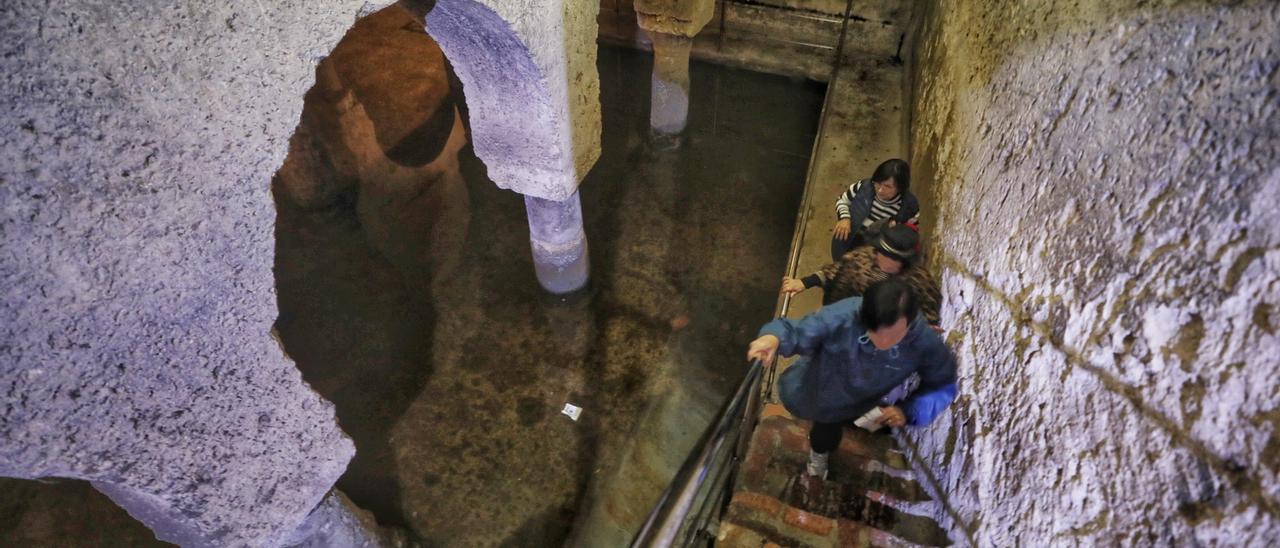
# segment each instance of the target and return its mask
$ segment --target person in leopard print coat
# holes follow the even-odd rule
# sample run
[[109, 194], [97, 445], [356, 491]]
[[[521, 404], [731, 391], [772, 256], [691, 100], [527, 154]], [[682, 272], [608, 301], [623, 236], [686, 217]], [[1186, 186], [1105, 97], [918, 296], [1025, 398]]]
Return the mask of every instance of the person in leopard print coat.
[[823, 304], [827, 305], [846, 298], [862, 295], [871, 284], [893, 276], [898, 277], [910, 287], [919, 299], [921, 313], [930, 324], [936, 326], [940, 323], [941, 292], [938, 284], [924, 267], [916, 262], [919, 237], [916, 231], [908, 226], [896, 225], [883, 231], [878, 241], [872, 246], [859, 247], [843, 255], [838, 262], [826, 265], [817, 272], [800, 279], [785, 277], [781, 288], [784, 293], [795, 294], [815, 286], [821, 286], [824, 292]]

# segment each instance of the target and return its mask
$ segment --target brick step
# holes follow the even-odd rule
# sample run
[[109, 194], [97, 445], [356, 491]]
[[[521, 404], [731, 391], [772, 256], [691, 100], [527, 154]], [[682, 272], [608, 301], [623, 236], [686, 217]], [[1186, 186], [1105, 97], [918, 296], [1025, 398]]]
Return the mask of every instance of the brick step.
[[863, 486], [823, 480], [809, 476], [802, 472], [792, 477], [780, 500], [784, 505], [816, 515], [862, 524], [916, 544], [931, 546], [949, 545], [946, 533], [930, 518], [908, 512], [901, 508], [898, 500], [879, 492], [867, 492]]
[[756, 493], [736, 492], [727, 512], [720, 524], [716, 544], [730, 548], [771, 546], [790, 547], [827, 547], [831, 546], [893, 548], [919, 546], [882, 530], [848, 519], [827, 517], [790, 506], [775, 498]]
[[[914, 502], [929, 500], [923, 488], [916, 482], [903, 453], [897, 449], [891, 436], [870, 433], [856, 428], [846, 428], [840, 447], [832, 454], [829, 478], [832, 482], [865, 486], [865, 490], [883, 493], [899, 500]], [[806, 423], [784, 416], [769, 416], [760, 421], [754, 433], [746, 456], [739, 470], [737, 489], [780, 495], [791, 477], [804, 471], [808, 457], [808, 427]]]
[[940, 546], [949, 544], [946, 534], [932, 519], [921, 515], [932, 513], [931, 500], [921, 485], [915, 481], [902, 453], [898, 451], [891, 436], [871, 433], [855, 428], [847, 428], [840, 447], [832, 456], [828, 480], [809, 477], [805, 472], [808, 455], [807, 424], [784, 415], [772, 415], [760, 420], [739, 472], [732, 501], [720, 525], [718, 543], [727, 546], [760, 546], [771, 543], [783, 546]]

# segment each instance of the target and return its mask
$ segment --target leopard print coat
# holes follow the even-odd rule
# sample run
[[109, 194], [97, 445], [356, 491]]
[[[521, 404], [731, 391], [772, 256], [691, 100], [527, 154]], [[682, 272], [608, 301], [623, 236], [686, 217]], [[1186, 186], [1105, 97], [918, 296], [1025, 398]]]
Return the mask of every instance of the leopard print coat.
[[[821, 280], [824, 293], [823, 304], [829, 304], [849, 297], [862, 295], [870, 285], [891, 276], [877, 268], [874, 247], [863, 246], [846, 253], [838, 262], [825, 265], [817, 274]], [[898, 275], [915, 293], [920, 301], [921, 312], [930, 324], [939, 326], [941, 296], [940, 287], [924, 267], [918, 263], [912, 265]]]

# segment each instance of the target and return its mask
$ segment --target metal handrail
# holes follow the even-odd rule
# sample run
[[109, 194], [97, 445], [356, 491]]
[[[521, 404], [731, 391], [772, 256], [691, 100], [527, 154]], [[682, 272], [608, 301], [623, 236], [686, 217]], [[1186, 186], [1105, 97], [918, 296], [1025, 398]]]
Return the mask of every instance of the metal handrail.
[[[799, 243], [803, 241], [808, 223], [809, 210], [808, 205], [814, 168], [822, 150], [821, 143], [827, 118], [826, 114], [832, 94], [827, 92], [821, 109], [817, 133], [806, 170], [807, 178], [802, 192], [799, 209], [790, 247], [786, 271], [787, 276], [794, 277], [798, 268], [800, 247]], [[843, 51], [853, 0], [847, 2], [828, 87], [836, 85], [843, 59]], [[772, 400], [777, 359], [768, 366], [765, 377], [765, 400]], [[789, 312], [792, 295], [788, 293], [781, 293], [775, 308], [775, 317], [784, 317]]]
[[737, 425], [737, 420], [745, 413], [750, 393], [757, 391], [762, 370], [762, 363], [757, 360], [752, 362], [745, 379], [736, 392], [722, 407], [711, 427], [704, 434], [696, 446], [699, 450], [690, 456], [675, 476], [631, 545], [635, 547], [670, 546], [674, 544], [678, 534], [685, 524], [684, 518], [689, 512], [718, 455], [729, 441], [729, 434]]
[[[771, 399], [777, 365], [776, 355], [767, 365], [755, 359], [733, 396], [727, 400], [695, 446], [697, 452], [691, 453], [674, 477], [632, 543], [631, 547], [670, 546], [676, 544], [682, 530], [689, 525], [687, 518], [708, 478], [726, 447], [732, 447], [733, 453], [724, 466], [732, 466], [744, 453], [758, 413], [761, 399]], [[814, 165], [821, 152], [821, 137], [832, 94], [828, 92], [821, 111], [818, 131], [807, 168], [807, 178], [802, 194], [787, 261], [786, 274], [793, 277], [798, 269], [800, 243], [806, 234], [809, 197]], [[848, 0], [828, 86], [835, 86], [843, 56], [843, 48], [853, 0]], [[791, 294], [781, 294], [775, 308], [775, 317], [785, 317], [791, 306]], [[738, 436], [730, 446], [731, 436], [736, 428]], [[718, 493], [706, 493], [706, 498], [715, 497]], [[726, 483], [732, 484], [732, 474]], [[762, 380], [766, 387], [761, 390]]]

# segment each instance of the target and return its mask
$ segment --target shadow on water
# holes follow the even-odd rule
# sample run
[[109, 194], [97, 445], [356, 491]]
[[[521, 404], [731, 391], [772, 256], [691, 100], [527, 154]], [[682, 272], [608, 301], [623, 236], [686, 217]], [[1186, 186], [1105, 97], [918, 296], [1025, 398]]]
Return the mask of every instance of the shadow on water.
[[358, 452], [337, 486], [361, 507], [372, 511], [383, 524], [406, 525], [399, 504], [399, 485], [389, 440], [389, 429], [415, 398], [431, 368], [430, 332], [434, 324], [433, 309], [411, 295], [399, 272], [367, 244], [352, 205], [344, 204], [322, 212], [301, 212], [281, 207], [277, 223], [277, 285], [281, 313], [276, 326], [288, 354], [296, 361], [306, 381], [334, 405], [339, 424], [354, 440]]

